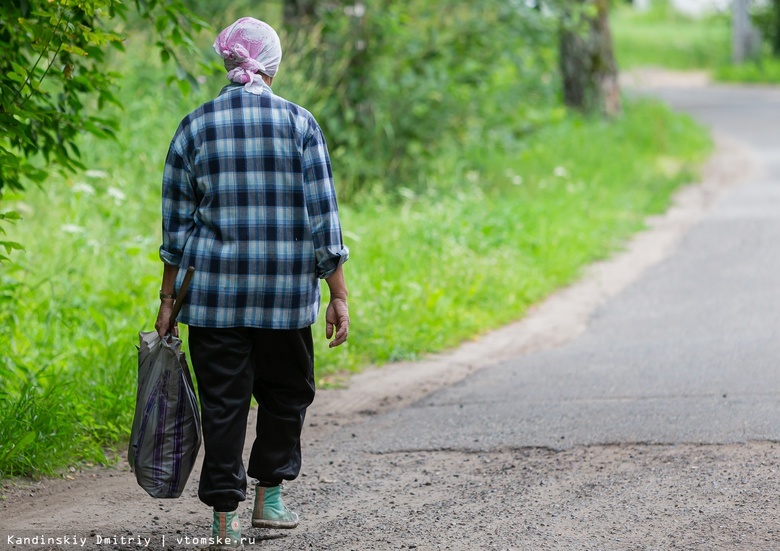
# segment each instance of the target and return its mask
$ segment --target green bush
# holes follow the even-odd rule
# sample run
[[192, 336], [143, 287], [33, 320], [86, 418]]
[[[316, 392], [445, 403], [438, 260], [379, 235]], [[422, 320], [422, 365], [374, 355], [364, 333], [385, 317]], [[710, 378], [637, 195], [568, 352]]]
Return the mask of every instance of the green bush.
[[362, 3], [365, 11], [356, 13], [340, 7], [323, 11], [321, 20], [310, 32], [297, 34], [288, 50], [291, 54], [279, 76], [279, 93], [310, 108], [321, 122], [328, 138], [335, 169], [342, 181], [341, 197], [349, 202], [378, 192], [396, 194], [401, 188], [424, 190], [444, 148], [488, 145], [497, 147], [548, 121], [549, 113], [557, 102], [554, 68], [554, 22], [516, 3], [493, 0], [469, 4], [452, 0], [394, 3], [372, 0]]

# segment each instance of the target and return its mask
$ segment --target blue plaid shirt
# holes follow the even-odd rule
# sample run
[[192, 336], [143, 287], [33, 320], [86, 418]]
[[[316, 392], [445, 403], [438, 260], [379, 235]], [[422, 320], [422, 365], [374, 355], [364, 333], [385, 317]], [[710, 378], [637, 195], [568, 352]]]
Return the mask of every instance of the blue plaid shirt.
[[163, 240], [159, 255], [163, 262], [180, 267], [176, 285], [178, 291], [188, 265], [196, 268], [179, 320], [189, 325], [205, 327], [252, 327], [276, 329], [297, 329], [312, 325], [317, 318], [320, 302], [319, 278], [329, 277], [348, 257], [348, 250], [343, 244], [330, 162], [323, 134], [310, 112], [277, 96], [266, 86], [261, 95], [249, 93], [240, 86], [226, 86], [217, 98], [202, 105], [183, 119], [170, 145], [162, 180]]

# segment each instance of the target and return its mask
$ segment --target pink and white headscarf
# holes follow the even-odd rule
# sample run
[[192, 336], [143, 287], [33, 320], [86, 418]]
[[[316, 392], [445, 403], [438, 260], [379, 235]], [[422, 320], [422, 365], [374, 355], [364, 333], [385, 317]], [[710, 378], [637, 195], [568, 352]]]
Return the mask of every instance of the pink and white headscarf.
[[213, 46], [215, 51], [223, 58], [225, 66], [228, 71], [227, 78], [234, 83], [245, 84], [245, 91], [262, 95], [263, 83], [259, 73], [272, 77], [276, 74], [282, 57], [282, 52], [279, 38], [275, 30], [266, 23], [250, 17], [243, 17], [223, 30], [216, 39]]

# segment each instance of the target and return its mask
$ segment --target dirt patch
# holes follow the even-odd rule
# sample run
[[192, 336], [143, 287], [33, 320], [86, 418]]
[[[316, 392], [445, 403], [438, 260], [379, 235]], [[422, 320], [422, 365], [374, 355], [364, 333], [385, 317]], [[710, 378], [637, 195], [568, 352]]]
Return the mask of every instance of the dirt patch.
[[[306, 476], [286, 489], [287, 502], [293, 503], [303, 518], [302, 525], [281, 540], [261, 541], [269, 532], [251, 528], [244, 531], [251, 548], [274, 550], [305, 549], [347, 550], [432, 549], [470, 550], [475, 549], [669, 549], [766, 550], [777, 548], [776, 500], [780, 487], [776, 466], [780, 457], [780, 446], [769, 442], [738, 445], [700, 446], [608, 446], [559, 451], [527, 449], [479, 453], [448, 452], [341, 455], [323, 445], [308, 448]], [[208, 512], [192, 495], [173, 501], [153, 501], [136, 490], [129, 474], [115, 476], [118, 485], [104, 480], [78, 481], [74, 486], [45, 490], [13, 510], [12, 519], [4, 515], [0, 549], [73, 549], [73, 545], [38, 546], [9, 543], [7, 537], [72, 537], [86, 542], [82, 549], [139, 549], [149, 539], [148, 549], [196, 549], [201, 546], [186, 543], [209, 533]], [[242, 507], [242, 522], [249, 524], [250, 504]]]
[[712, 82], [708, 71], [674, 71], [662, 68], [646, 67], [647, 68], [635, 69], [620, 73], [620, 83], [622, 87], [649, 89], [666, 88], [698, 88], [706, 86]]
[[291, 493], [307, 520], [305, 528], [286, 541], [263, 546], [268, 549], [616, 549], [776, 549], [777, 536], [775, 496], [780, 489], [776, 474], [780, 450], [776, 444], [757, 443], [737, 446], [633, 446], [583, 448], [562, 452], [537, 449], [465, 454], [459, 452], [405, 453], [345, 459], [317, 469], [315, 483], [297, 484]]

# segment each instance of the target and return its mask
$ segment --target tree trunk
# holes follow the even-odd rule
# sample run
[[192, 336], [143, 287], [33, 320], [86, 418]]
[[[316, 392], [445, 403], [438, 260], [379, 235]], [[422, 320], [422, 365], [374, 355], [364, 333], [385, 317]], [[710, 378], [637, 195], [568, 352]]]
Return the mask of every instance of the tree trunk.
[[749, 57], [751, 26], [749, 10], [749, 0], [734, 0], [732, 8], [732, 58], [733, 62], [738, 64], [742, 63]]
[[772, 50], [775, 57], [780, 57], [780, 0], [773, 0], [773, 18], [772, 25], [773, 23], [772, 46]]
[[[560, 64], [563, 80], [564, 103], [568, 106], [586, 113], [600, 113], [608, 117], [617, 116], [621, 111], [621, 105], [617, 66], [614, 54], [608, 18], [608, 0], [570, 0], [564, 13], [560, 33]], [[587, 17], [585, 10], [593, 5], [596, 9], [595, 17]]]
[[295, 33], [311, 25], [316, 14], [317, 0], [284, 0], [283, 13], [283, 18], [284, 24], [288, 31]]

